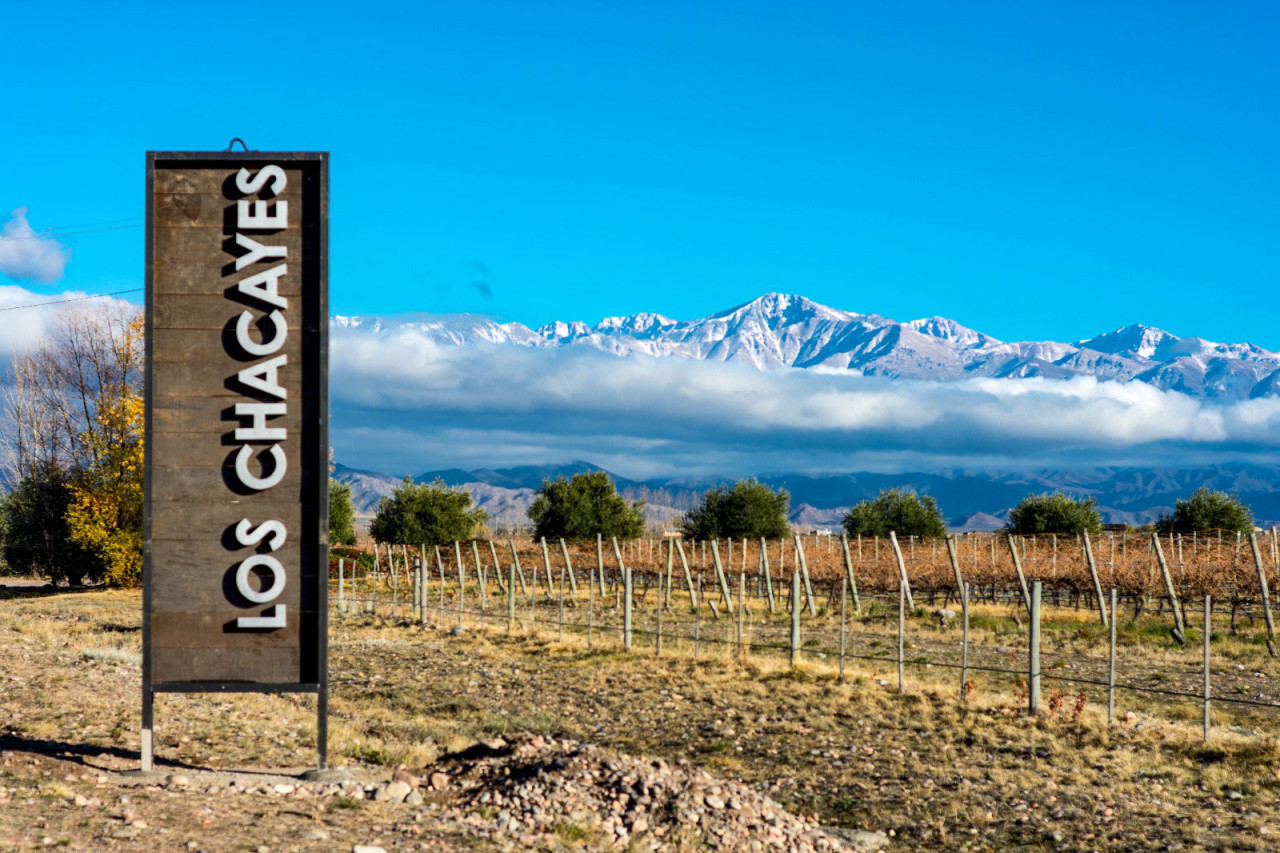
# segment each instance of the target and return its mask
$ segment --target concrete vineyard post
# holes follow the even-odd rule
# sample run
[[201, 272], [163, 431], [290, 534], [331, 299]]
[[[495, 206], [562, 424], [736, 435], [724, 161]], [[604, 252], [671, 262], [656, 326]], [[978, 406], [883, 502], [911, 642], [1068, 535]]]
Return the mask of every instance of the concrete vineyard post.
[[1040, 708], [1041, 690], [1040, 631], [1042, 582], [1037, 579], [1031, 583], [1031, 611], [1029, 623], [1029, 654], [1028, 709], [1030, 714], [1037, 714]]
[[1095, 594], [1101, 622], [1104, 627], [1110, 625], [1099, 576], [1094, 558], [1089, 535], [1086, 529], [1082, 534], [1083, 547]]
[[665, 586], [665, 607], [671, 608], [672, 585], [674, 566], [675, 549], [674, 538], [666, 540], [668, 544]]
[[1267, 634], [1267, 647], [1270, 655], [1276, 658], [1277, 650], [1275, 639], [1275, 629], [1265, 568], [1258, 542], [1257, 532], [1249, 534], [1249, 540], [1258, 576], [1261, 597]]
[[486, 592], [487, 580], [485, 571], [481, 563], [477, 541], [472, 540], [472, 547], [479, 587], [480, 606], [481, 628], [483, 632], [487, 627]]
[[914, 611], [914, 603], [906, 570], [901, 550], [894, 531], [889, 531], [889, 539], [898, 569], [900, 584], [908, 608]]
[[344, 559], [339, 557], [338, 566], [339, 571], [338, 576], [337, 608], [340, 613], [345, 610], [344, 593]]
[[602, 597], [606, 594], [604, 571], [603, 550], [602, 535], [597, 533], [597, 570], [598, 574], [599, 590]]
[[660, 657], [662, 650], [662, 624], [663, 604], [661, 592], [661, 576], [659, 576], [660, 581], [658, 598], [656, 610], [656, 629], [655, 652], [655, 657]]
[[592, 572], [589, 569], [588, 578], [588, 603], [587, 626], [587, 647], [590, 652], [593, 646], [594, 616], [595, 580], [591, 576]]

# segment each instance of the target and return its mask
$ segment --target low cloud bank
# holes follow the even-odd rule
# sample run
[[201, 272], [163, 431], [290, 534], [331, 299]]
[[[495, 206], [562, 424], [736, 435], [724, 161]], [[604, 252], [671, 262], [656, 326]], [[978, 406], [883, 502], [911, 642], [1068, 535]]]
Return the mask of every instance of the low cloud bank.
[[9, 219], [0, 228], [0, 274], [14, 280], [28, 280], [43, 284], [53, 283], [61, 279], [71, 256], [71, 250], [52, 238], [39, 236], [27, 222], [27, 208], [18, 208], [11, 212]]
[[939, 383], [867, 377], [834, 370], [792, 369], [765, 371], [730, 363], [636, 356], [620, 358], [586, 348], [530, 348], [489, 345], [438, 346], [410, 332], [378, 339], [357, 330], [334, 329], [332, 347], [333, 436], [339, 457], [350, 464], [401, 473], [434, 467], [532, 463], [583, 457], [633, 477], [677, 473], [913, 469], [1178, 464], [1274, 455], [1280, 440], [1280, 398], [1213, 404], [1139, 383], [1100, 382], [1093, 379], [984, 379]]

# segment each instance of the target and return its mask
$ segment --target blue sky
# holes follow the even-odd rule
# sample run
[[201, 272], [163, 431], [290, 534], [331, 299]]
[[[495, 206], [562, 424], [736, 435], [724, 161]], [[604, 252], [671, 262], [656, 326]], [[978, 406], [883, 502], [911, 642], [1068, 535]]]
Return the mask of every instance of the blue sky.
[[143, 152], [149, 149], [220, 149], [235, 135], [257, 148], [332, 151], [332, 303], [335, 314], [480, 311], [530, 324], [652, 310], [688, 320], [777, 289], [847, 309], [907, 319], [939, 313], [1004, 339], [1077, 339], [1133, 322], [1280, 351], [1280, 331], [1271, 297], [1280, 267], [1280, 59], [1276, 6], [1262, 3], [648, 3], [501, 3], [9, 4], [3, 13], [0, 215], [25, 206], [31, 227], [120, 228], [58, 237], [73, 252], [61, 280], [15, 282], [39, 293], [119, 291], [142, 283]]

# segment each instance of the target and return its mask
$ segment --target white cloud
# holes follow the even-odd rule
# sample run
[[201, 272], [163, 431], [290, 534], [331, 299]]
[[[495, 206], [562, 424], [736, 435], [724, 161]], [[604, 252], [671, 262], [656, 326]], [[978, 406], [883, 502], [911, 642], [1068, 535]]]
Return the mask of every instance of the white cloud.
[[26, 217], [27, 211], [26, 207], [13, 210], [9, 219], [0, 229], [0, 274], [15, 280], [28, 280], [44, 284], [55, 282], [62, 278], [65, 268], [71, 257], [71, 250], [52, 238], [39, 236], [30, 226]]
[[619, 358], [587, 348], [531, 348], [489, 345], [438, 346], [409, 331], [380, 340], [354, 330], [335, 329], [332, 350], [332, 395], [337, 453], [351, 464], [402, 470], [586, 459], [628, 473], [762, 472], [772, 470], [882, 470], [947, 466], [1023, 468], [1050, 465], [1158, 464], [1273, 453], [1280, 444], [1280, 398], [1211, 404], [1141, 383], [1100, 382], [1093, 379], [982, 379], [942, 383], [875, 378], [833, 370], [791, 369], [764, 371], [733, 363], [638, 356]]

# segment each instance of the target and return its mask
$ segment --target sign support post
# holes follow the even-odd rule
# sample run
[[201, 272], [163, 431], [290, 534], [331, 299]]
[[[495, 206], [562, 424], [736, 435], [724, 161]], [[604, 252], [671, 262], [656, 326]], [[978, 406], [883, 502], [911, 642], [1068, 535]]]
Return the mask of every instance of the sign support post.
[[148, 152], [146, 162], [146, 317], [143, 622], [142, 771], [154, 770], [154, 695], [204, 692], [315, 693], [317, 697], [317, 769], [327, 768], [328, 406], [328, 153], [315, 152]]

